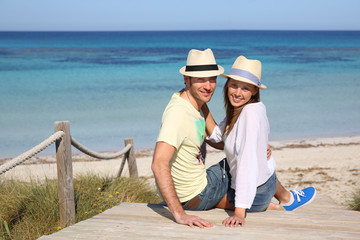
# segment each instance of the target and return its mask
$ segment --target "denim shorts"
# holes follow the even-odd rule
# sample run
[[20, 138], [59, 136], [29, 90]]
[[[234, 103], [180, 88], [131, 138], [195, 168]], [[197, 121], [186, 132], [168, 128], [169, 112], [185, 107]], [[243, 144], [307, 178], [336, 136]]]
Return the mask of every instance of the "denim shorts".
[[[264, 184], [263, 184], [257, 187], [257, 191], [252, 205], [250, 209], [246, 209], [246, 212], [261, 212], [266, 210], [271, 200], [275, 194], [277, 187], [277, 178], [275, 172], [274, 173]], [[229, 187], [227, 194], [228, 201], [230, 202], [233, 207], [234, 207], [235, 195], [235, 190]]]
[[207, 176], [207, 185], [203, 191], [196, 196], [202, 200], [194, 209], [189, 209], [186, 205], [187, 202], [182, 203], [184, 210], [192, 210], [197, 211], [208, 210], [214, 208], [219, 201], [224, 197], [228, 190], [229, 184], [229, 167], [225, 158], [219, 162], [213, 165], [206, 170]]

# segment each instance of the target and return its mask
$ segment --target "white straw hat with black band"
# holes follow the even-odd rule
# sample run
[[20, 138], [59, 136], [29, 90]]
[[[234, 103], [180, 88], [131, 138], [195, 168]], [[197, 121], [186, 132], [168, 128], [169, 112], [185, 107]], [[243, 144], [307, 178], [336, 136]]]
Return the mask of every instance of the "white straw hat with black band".
[[194, 49], [192, 49], [191, 51], [190, 49], [188, 56], [186, 66], [182, 67], [179, 71], [182, 75], [193, 77], [208, 77], [217, 76], [223, 73], [224, 71], [223, 67], [220, 67], [222, 66], [216, 64], [215, 58], [211, 49], [207, 49], [203, 51]]

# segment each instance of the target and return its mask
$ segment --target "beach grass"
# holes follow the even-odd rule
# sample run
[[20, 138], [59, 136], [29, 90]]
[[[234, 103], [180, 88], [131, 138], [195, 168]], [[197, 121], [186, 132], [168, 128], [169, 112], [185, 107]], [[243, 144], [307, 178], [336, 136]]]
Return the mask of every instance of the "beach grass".
[[348, 205], [349, 205], [349, 209], [353, 210], [360, 211], [360, 189], [358, 189], [353, 195], [353, 196], [351, 200]]
[[[4, 181], [0, 181], [0, 239], [37, 239], [43, 235], [47, 235], [55, 232], [61, 229], [59, 225], [59, 203], [57, 188], [57, 181], [47, 179], [44, 181], [31, 181], [30, 183], [11, 180]], [[160, 203], [160, 199], [156, 192], [147, 183], [145, 178], [136, 179], [132, 178], [116, 178], [99, 176], [94, 174], [88, 174], [74, 177], [74, 185], [76, 212], [76, 222], [82, 221], [102, 212], [122, 202]]]

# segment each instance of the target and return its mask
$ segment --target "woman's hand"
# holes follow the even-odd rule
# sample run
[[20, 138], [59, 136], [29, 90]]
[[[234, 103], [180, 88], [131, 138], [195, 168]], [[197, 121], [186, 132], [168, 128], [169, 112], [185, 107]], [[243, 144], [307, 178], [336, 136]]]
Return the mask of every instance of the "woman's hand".
[[245, 209], [239, 208], [235, 208], [234, 216], [231, 216], [227, 218], [223, 221], [223, 224], [227, 227], [238, 227], [240, 225], [242, 228], [245, 224]]
[[272, 148], [268, 143], [267, 150], [267, 160], [269, 160], [272, 154]]

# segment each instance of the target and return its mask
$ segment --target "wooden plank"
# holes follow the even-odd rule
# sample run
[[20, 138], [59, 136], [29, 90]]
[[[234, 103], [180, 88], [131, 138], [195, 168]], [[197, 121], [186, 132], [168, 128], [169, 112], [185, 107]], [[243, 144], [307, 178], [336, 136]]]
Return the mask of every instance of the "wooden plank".
[[[319, 196], [314, 203], [307, 206], [294, 212], [278, 211], [270, 211], [259, 213], [248, 214], [245, 227], [231, 228], [224, 227], [221, 221], [233, 212], [219, 209], [197, 212], [188, 212], [188, 213], [197, 215], [213, 223], [214, 227], [205, 229], [193, 228], [175, 223], [172, 216], [167, 208], [160, 205], [132, 203], [123, 203], [108, 210], [92, 218], [69, 227], [49, 236], [44, 236], [39, 239], [43, 240], [52, 239], [58, 240], [63, 239], [160, 239], [219, 239], [223, 238], [230, 239], [320, 239], [360, 239], [360, 212], [346, 210], [331, 203], [328, 198]], [[326, 203], [321, 212], [315, 211], [320, 208], [322, 202]]]

